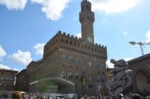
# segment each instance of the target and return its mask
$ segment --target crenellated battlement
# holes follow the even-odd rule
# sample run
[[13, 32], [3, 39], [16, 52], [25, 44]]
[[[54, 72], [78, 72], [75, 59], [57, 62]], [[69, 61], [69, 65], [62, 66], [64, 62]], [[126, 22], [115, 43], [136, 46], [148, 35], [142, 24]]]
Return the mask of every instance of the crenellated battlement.
[[71, 35], [68, 33], [60, 31], [59, 30], [56, 34], [56, 36], [59, 35], [65, 36], [70, 38], [73, 39], [77, 40], [81, 40], [81, 38], [76, 37], [78, 36]]
[[[51, 39], [49, 40], [51, 41], [57, 37], [58, 36], [60, 36], [68, 38], [74, 40], [78, 40], [77, 43], [78, 41], [81, 42], [83, 41], [82, 38], [78, 38], [77, 36], [71, 35], [68, 33], [60, 31], [58, 31], [55, 36]], [[106, 48], [106, 46], [96, 43], [94, 44], [87, 44], [86, 42], [86, 45], [92, 45], [97, 47]]]
[[44, 55], [46, 55], [47, 56], [49, 52], [50, 54], [53, 49], [57, 49], [61, 47], [62, 48], [69, 49], [67, 50], [71, 49], [77, 52], [81, 52], [86, 53], [92, 55], [100, 56], [102, 57], [106, 57], [107, 55], [107, 50], [106, 46], [104, 46], [100, 44], [84, 43], [82, 39], [80, 38], [76, 38], [78, 37], [69, 34], [65, 32], [58, 31], [55, 36], [51, 39], [49, 41], [45, 46], [44, 51]]

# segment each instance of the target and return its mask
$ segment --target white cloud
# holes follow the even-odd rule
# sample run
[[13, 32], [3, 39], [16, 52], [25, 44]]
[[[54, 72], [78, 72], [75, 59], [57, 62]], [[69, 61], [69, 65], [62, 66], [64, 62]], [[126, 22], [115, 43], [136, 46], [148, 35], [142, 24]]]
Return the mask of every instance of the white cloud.
[[130, 58], [124, 58], [125, 61], [128, 61], [133, 59], [133, 57], [128, 57]]
[[10, 60], [11, 59], [16, 62], [24, 65], [28, 65], [32, 60], [31, 55], [31, 53], [27, 51], [25, 52], [24, 52], [20, 50], [17, 51], [17, 52], [10, 56]]
[[67, 4], [72, 0], [30, 0], [33, 2], [31, 3], [36, 3], [41, 4], [42, 8], [41, 7], [42, 12], [46, 13], [47, 18], [50, 18], [51, 20], [55, 20], [55, 21], [61, 18], [62, 17], [62, 13], [63, 11], [67, 6]]
[[0, 69], [12, 69], [10, 67], [2, 64], [0, 64]]
[[146, 34], [146, 42], [150, 42], [150, 29]]
[[4, 49], [0, 46], [0, 61], [4, 56], [8, 55], [7, 54]]
[[104, 12], [107, 14], [111, 14], [118, 13], [122, 12], [127, 11], [132, 8], [136, 6], [140, 0], [88, 0], [91, 1], [93, 5], [92, 4], [93, 10], [101, 12], [103, 11]]
[[45, 43], [39, 44], [41, 43], [39, 43], [35, 45], [34, 48], [36, 51], [36, 55], [43, 55], [44, 47]]
[[107, 68], [114, 68], [114, 64], [111, 63], [110, 60], [107, 60], [106, 62]]
[[129, 34], [127, 32], [123, 32], [123, 35], [126, 36]]
[[77, 33], [76, 36], [79, 38], [81, 38], [81, 33]]
[[27, 1], [28, 0], [0, 0], [0, 5], [4, 5], [8, 8], [6, 9], [12, 10], [10, 9], [20, 10], [18, 9], [23, 10], [25, 8]]
[[2, 64], [0, 64], [0, 69], [4, 69], [11, 70], [19, 71], [19, 70], [15, 68], [13, 69], [6, 65]]

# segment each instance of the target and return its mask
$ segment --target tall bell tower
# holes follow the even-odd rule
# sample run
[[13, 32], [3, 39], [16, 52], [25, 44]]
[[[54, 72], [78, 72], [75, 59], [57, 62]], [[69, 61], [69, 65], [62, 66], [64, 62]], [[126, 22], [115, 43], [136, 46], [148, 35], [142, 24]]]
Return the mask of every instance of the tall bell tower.
[[81, 11], [79, 16], [80, 16], [81, 29], [82, 35], [82, 40], [86, 43], [94, 43], [94, 35], [93, 26], [94, 18], [94, 14], [91, 10], [91, 3], [89, 1], [85, 0], [83, 0], [81, 3]]

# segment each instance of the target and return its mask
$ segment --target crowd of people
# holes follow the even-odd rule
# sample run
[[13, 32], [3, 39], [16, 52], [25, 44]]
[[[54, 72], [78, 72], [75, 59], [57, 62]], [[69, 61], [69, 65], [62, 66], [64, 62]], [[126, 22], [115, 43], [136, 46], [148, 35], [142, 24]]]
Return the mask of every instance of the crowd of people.
[[37, 93], [36, 94], [30, 93], [21, 93], [17, 92], [15, 93], [10, 94], [12, 95], [6, 96], [6, 95], [2, 97], [0, 97], [0, 99], [150, 99], [150, 96], [145, 96], [145, 97], [138, 94], [133, 94], [126, 96], [125, 94], [125, 96], [122, 94], [121, 94], [118, 96], [85, 96], [71, 95], [70, 96], [68, 95], [59, 94], [53, 95], [45, 95]]
[[99, 96], [86, 97], [82, 97], [78, 99], [150, 99], [150, 96], [145, 96], [145, 97], [138, 94], [133, 94], [129, 96], [125, 96], [122, 94], [118, 95], [120, 96], [105, 96], [97, 97]]

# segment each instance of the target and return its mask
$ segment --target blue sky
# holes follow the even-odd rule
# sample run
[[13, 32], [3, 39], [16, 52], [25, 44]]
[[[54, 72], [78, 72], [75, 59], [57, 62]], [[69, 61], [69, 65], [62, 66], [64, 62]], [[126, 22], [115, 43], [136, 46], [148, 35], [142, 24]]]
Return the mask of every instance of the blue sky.
[[[39, 61], [42, 57], [44, 44], [50, 40], [59, 30], [68, 33], [72, 35], [79, 36], [81, 32], [81, 26], [79, 20], [80, 4], [82, 0], [0, 0], [0, 68], [14, 69], [19, 71], [25, 68], [32, 61]], [[150, 6], [150, 0], [90, 0], [92, 3], [92, 9], [95, 13], [94, 31], [95, 39], [95, 43], [101, 44], [107, 47], [108, 63], [111, 66], [108, 61], [111, 59], [123, 59], [121, 58], [128, 59], [135, 58], [141, 56], [140, 47], [137, 45], [134, 46], [129, 44], [129, 41], [144, 42], [150, 42], [150, 10], [149, 12]], [[150, 52], [150, 45], [143, 46], [144, 52], [146, 54]]]

